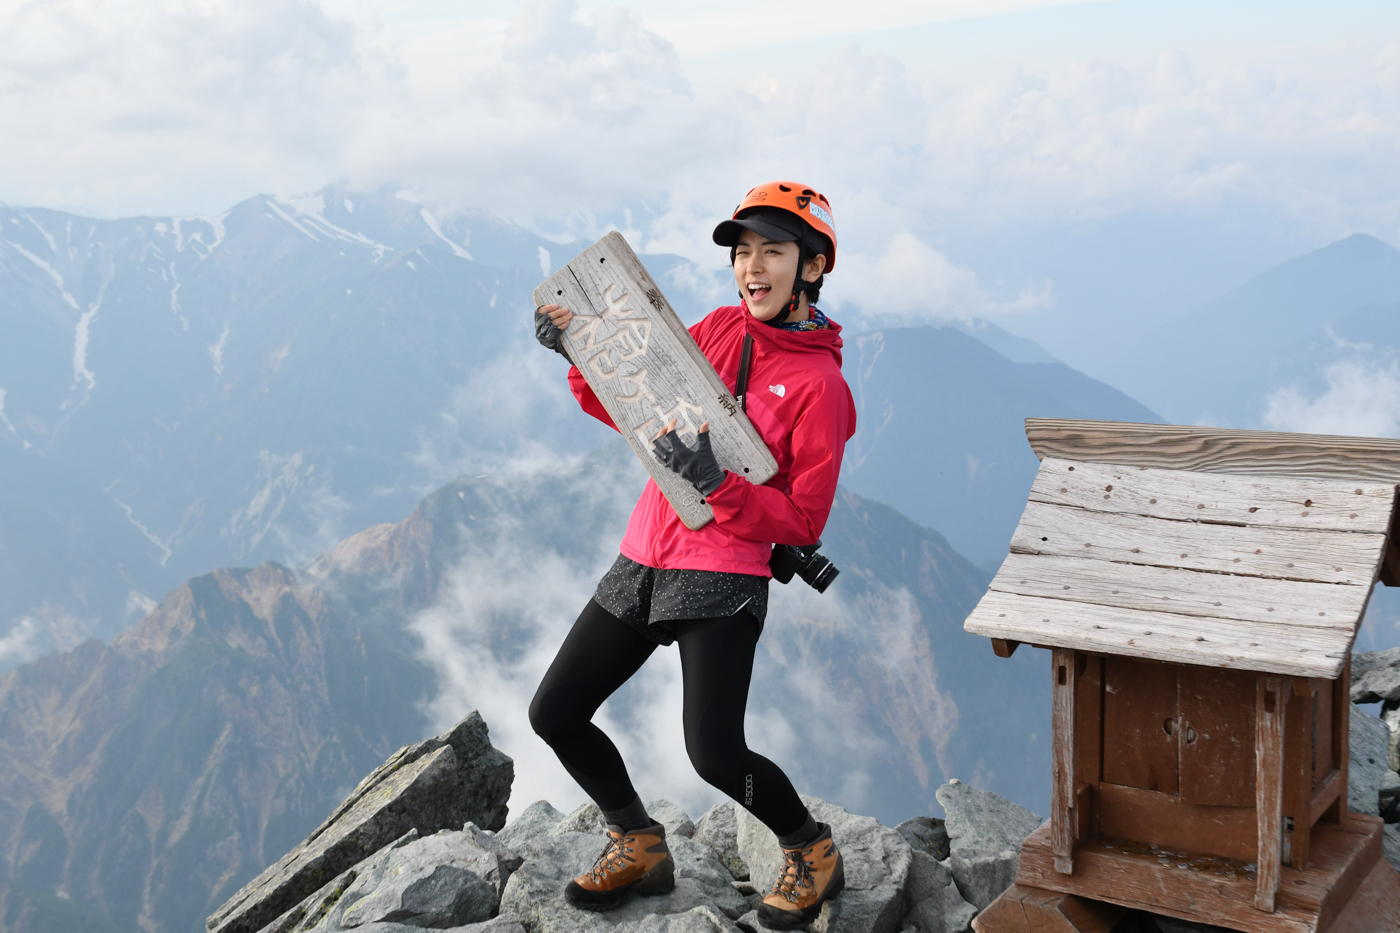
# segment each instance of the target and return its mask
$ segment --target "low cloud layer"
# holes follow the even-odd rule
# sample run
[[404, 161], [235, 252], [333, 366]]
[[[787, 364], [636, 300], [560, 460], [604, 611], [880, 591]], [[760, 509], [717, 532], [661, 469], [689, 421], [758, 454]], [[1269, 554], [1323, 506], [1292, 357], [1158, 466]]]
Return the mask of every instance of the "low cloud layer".
[[38, 653], [39, 633], [33, 619], [27, 616], [19, 618], [4, 636], [0, 636], [0, 668], [6, 669], [31, 659]]
[[1385, 362], [1360, 357], [1335, 362], [1324, 369], [1325, 388], [1315, 394], [1296, 387], [1284, 387], [1268, 395], [1265, 401], [1264, 426], [1270, 429], [1305, 433], [1383, 437], [1400, 437], [1400, 364], [1393, 360]]
[[[855, 581], [820, 595], [799, 582], [772, 586], [769, 617], [756, 654], [746, 727], [749, 746], [778, 763], [798, 787], [861, 812], [901, 812], [913, 806], [933, 808], [933, 790], [956, 773], [946, 753], [960, 721], [957, 703], [939, 683], [938, 664], [914, 599], [906, 591]], [[528, 704], [566, 635], [612, 559], [640, 483], [634, 464], [599, 483], [594, 472], [565, 477], [556, 468], [500, 478], [493, 496], [510, 506], [490, 515], [472, 514], [467, 550], [446, 578], [437, 602], [409, 623], [423, 643], [423, 658], [437, 673], [438, 691], [426, 710], [434, 726], [445, 728], [470, 709], [478, 709], [491, 727], [493, 743], [515, 759], [516, 776], [510, 804], [513, 813], [540, 798], [566, 810], [587, 799], [528, 722]], [[696, 817], [723, 797], [695, 774], [684, 745], [680, 657], [675, 645], [658, 648], [638, 673], [605, 703], [593, 719], [617, 744], [642, 799], [668, 798]], [[607, 518], [566, 535], [546, 534], [517, 508], [540, 508], [540, 495], [589, 498]], [[537, 486], [539, 476], [559, 478]]]

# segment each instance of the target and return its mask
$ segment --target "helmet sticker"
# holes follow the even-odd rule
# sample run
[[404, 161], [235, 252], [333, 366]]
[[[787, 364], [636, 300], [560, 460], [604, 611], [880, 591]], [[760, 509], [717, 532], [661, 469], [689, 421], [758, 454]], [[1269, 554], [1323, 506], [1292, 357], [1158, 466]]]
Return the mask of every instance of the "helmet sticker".
[[815, 203], [810, 203], [808, 209], [813, 216], [821, 220], [834, 230], [834, 220], [831, 214]]
[[798, 196], [796, 199], [797, 205], [800, 210], [806, 209], [811, 199], [809, 196]]

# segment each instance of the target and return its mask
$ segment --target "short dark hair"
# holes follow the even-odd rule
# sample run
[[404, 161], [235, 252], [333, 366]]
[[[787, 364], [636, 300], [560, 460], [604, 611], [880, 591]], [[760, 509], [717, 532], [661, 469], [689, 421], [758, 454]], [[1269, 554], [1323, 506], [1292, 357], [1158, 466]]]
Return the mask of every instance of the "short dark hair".
[[[805, 242], [800, 244], [798, 275], [800, 281], [801, 273], [805, 266], [819, 255], [825, 255], [825, 250], [815, 250]], [[806, 292], [810, 305], [815, 305], [818, 301], [820, 292], [824, 282], [824, 271], [814, 282], [804, 283], [802, 289]]]
[[[799, 260], [796, 279], [794, 285], [801, 281], [801, 274], [806, 265], [819, 255], [826, 255], [826, 249], [815, 249], [806, 242], [799, 241]], [[815, 305], [819, 299], [819, 295], [824, 283], [824, 273], [813, 282], [802, 282], [801, 288], [808, 296], [809, 305]], [[731, 269], [736, 261], [737, 245], [730, 247]], [[825, 239], [824, 235], [817, 233], [816, 235]]]

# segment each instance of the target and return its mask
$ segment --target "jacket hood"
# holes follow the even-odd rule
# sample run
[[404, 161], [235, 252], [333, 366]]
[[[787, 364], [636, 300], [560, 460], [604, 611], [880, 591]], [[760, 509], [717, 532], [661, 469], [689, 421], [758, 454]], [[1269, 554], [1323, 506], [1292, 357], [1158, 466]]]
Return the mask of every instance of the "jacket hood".
[[746, 333], [753, 336], [756, 342], [788, 352], [829, 354], [840, 368], [842, 361], [843, 340], [841, 335], [842, 326], [829, 318], [830, 329], [814, 331], [789, 331], [770, 326], [757, 320], [742, 306], [732, 306], [732, 310], [741, 315], [744, 321]]

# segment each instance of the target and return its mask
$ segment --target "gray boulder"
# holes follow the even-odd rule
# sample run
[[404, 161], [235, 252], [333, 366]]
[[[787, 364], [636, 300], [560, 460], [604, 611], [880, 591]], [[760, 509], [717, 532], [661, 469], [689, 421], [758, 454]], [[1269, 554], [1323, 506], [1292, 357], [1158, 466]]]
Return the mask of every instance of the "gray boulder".
[[954, 780], [938, 789], [936, 796], [946, 815], [946, 828], [950, 842], [950, 866], [961, 896], [981, 911], [1015, 881], [1021, 844], [1043, 821], [1038, 815], [992, 792], [978, 789]]
[[577, 807], [561, 820], [557, 826], [549, 827], [545, 831], [554, 833], [569, 832], [601, 836], [606, 832], [607, 824], [599, 807], [590, 801]]
[[[844, 891], [834, 900], [823, 905], [821, 914], [808, 928], [819, 933], [892, 933], [898, 929], [907, 907], [905, 890], [914, 853], [902, 836], [871, 817], [855, 815], [822, 800], [804, 795], [802, 799], [818, 822], [829, 823], [842, 855], [846, 882]], [[759, 895], [765, 894], [775, 885], [784, 859], [775, 835], [747, 811], [740, 808], [736, 810], [738, 825], [737, 841], [741, 857], [749, 868], [752, 882]]]
[[950, 857], [949, 838], [944, 820], [925, 816], [918, 816], [899, 824], [896, 829], [909, 843], [916, 852], [925, 852], [938, 861], [944, 861]]
[[[504, 917], [498, 917], [491, 920], [466, 925], [453, 930], [452, 933], [528, 933], [527, 929], [519, 921]], [[360, 933], [370, 933], [362, 927]]]
[[656, 799], [645, 804], [646, 811], [651, 818], [665, 826], [668, 840], [677, 837], [693, 838], [696, 831], [696, 825], [682, 808], [676, 804], [664, 799]]
[[1383, 842], [1383, 854], [1386, 861], [1396, 870], [1400, 872], [1400, 826], [1393, 824], [1388, 824], [1384, 827]]
[[490, 831], [479, 828], [475, 823], [469, 821], [463, 827], [462, 834], [465, 838], [459, 857], [465, 858], [471, 853], [473, 871], [493, 886], [498, 897], [503, 893], [509, 877], [522, 863], [523, 859], [508, 848]]
[[1379, 793], [1379, 810], [1382, 817], [1388, 823], [1395, 823], [1400, 822], [1400, 773], [1388, 769], [1384, 773]]
[[[565, 815], [544, 800], [540, 800], [531, 804], [519, 815], [496, 834], [497, 841], [518, 853], [524, 853], [526, 844], [533, 838], [550, 832], [565, 819]], [[600, 813], [597, 833], [603, 833]]]
[[564, 900], [563, 890], [568, 881], [589, 869], [603, 849], [605, 842], [601, 813], [590, 803], [565, 816], [543, 800], [531, 805], [497, 835], [497, 840], [525, 858], [521, 865], [510, 877], [501, 900], [500, 915], [521, 921], [534, 933], [617, 930], [680, 933], [711, 931], [739, 932], [733, 922], [752, 908], [733, 886], [731, 876], [708, 847], [683, 834], [693, 824], [681, 808], [660, 800], [648, 805], [648, 812], [668, 827], [667, 842], [676, 866], [676, 888], [666, 896], [636, 897], [606, 914], [578, 910]]
[[260, 933], [337, 933], [343, 931], [387, 933], [400, 926], [413, 929], [458, 927], [491, 919], [509, 874], [523, 861], [487, 832], [469, 822], [461, 832], [446, 830], [422, 839], [415, 829], [341, 875], [264, 928]]
[[[517, 921], [506, 918], [496, 918], [491, 920], [452, 928], [451, 933], [528, 933], [527, 929]], [[369, 924], [356, 928], [355, 933], [422, 933], [423, 928], [399, 923], [382, 922]]]
[[[302, 933], [306, 931], [327, 929], [327, 917], [340, 901], [345, 892], [358, 877], [356, 869], [350, 869], [335, 878], [281, 915], [262, 929], [261, 933]], [[416, 831], [412, 831], [396, 844], [401, 844], [416, 838]]]
[[693, 838], [711, 849], [736, 881], [750, 881], [750, 872], [739, 851], [737, 838], [738, 824], [736, 813], [737, 804], [732, 801], [725, 801], [714, 806], [701, 817], [696, 826]]
[[881, 933], [898, 930], [905, 910], [903, 891], [894, 885], [883, 884], [865, 888], [847, 888], [834, 900], [825, 902], [818, 917], [806, 928], [814, 933]]
[[1380, 791], [1389, 760], [1389, 729], [1380, 719], [1353, 704], [1350, 715], [1348, 790], [1348, 808], [1353, 812], [1378, 816]]
[[[666, 828], [668, 840], [675, 836], [692, 837], [695, 831], [695, 826], [683, 809], [668, 800], [658, 799], [649, 802], [644, 805], [648, 815]], [[597, 804], [589, 800], [576, 808], [550, 830], [557, 832], [566, 831], [602, 835], [607, 831], [606, 819]]]
[[958, 889], [950, 868], [925, 851], [915, 849], [906, 888], [906, 899], [910, 906], [902, 927], [903, 933], [967, 933], [978, 910], [963, 898]]
[[1389, 751], [1388, 762], [1390, 770], [1400, 772], [1400, 703], [1394, 708], [1384, 708], [1380, 717], [1386, 724], [1389, 730]]
[[349, 886], [328, 919], [327, 930], [349, 930], [380, 922], [402, 923], [417, 927], [443, 929], [491, 919], [511, 870], [522, 862], [520, 858], [469, 823], [470, 829], [462, 831], [447, 830], [390, 847], [358, 868], [358, 878]]
[[492, 829], [503, 825], [513, 774], [513, 761], [490, 745], [487, 726], [475, 710], [446, 734], [401, 749], [369, 775], [312, 835], [246, 885], [206, 920], [212, 933], [256, 933], [284, 916], [335, 878], [413, 829], [424, 835], [472, 821]]
[[1351, 702], [1356, 703], [1370, 703], [1390, 701], [1400, 702], [1400, 648], [1392, 648], [1377, 652], [1354, 652], [1352, 656], [1351, 673]]

